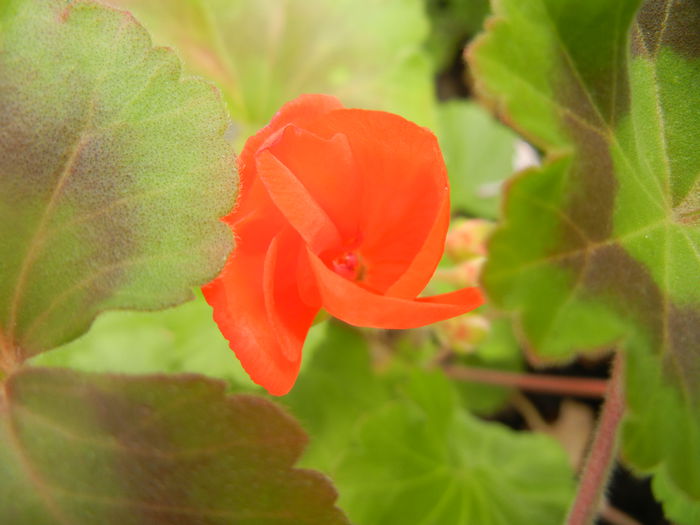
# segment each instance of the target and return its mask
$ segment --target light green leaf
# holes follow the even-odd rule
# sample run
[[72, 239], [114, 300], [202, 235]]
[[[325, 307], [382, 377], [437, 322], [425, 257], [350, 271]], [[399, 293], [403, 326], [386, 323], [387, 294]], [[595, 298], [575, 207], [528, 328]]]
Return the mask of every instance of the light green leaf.
[[451, 101], [438, 105], [438, 136], [448, 170], [451, 186], [451, 204], [453, 209], [484, 217], [496, 218], [500, 210], [501, 182], [512, 174], [515, 151], [516, 135], [507, 128], [501, 125], [484, 109], [473, 103], [461, 101]]
[[84, 332], [98, 313], [108, 309], [159, 309], [191, 299], [191, 287], [205, 283], [217, 274], [232, 246], [230, 232], [217, 220], [231, 208], [235, 194], [234, 163], [231, 146], [223, 139], [228, 117], [213, 87], [199, 80], [181, 78], [179, 62], [171, 51], [152, 47], [147, 33], [130, 15], [90, 2], [8, 0], [0, 18], [0, 268], [0, 346], [7, 361], [17, 361], [67, 342]]
[[315, 472], [293, 468], [307, 440], [297, 423], [273, 404], [261, 398], [245, 395], [225, 396], [223, 384], [198, 376], [147, 376], [93, 375], [68, 370], [25, 367], [7, 379], [3, 392], [0, 431], [0, 522], [10, 524], [65, 525], [183, 523], [278, 525], [332, 525], [349, 524], [335, 505], [336, 494], [326, 478]]
[[459, 408], [455, 391], [447, 380], [439, 374], [417, 373], [405, 386], [403, 399], [384, 406], [365, 419], [354, 444], [334, 476], [341, 495], [341, 504], [353, 522], [359, 525], [386, 523], [410, 523], [414, 525], [521, 524], [560, 525], [573, 492], [573, 478], [565, 455], [555, 442], [546, 436], [516, 433], [496, 424], [482, 422]]
[[689, 498], [682, 490], [678, 489], [670, 478], [666, 471], [661, 471], [655, 475], [652, 481], [653, 494], [663, 503], [664, 515], [676, 525], [697, 525], [700, 521], [700, 501]]
[[32, 360], [33, 364], [43, 366], [62, 366], [89, 372], [147, 373], [164, 372], [187, 372], [200, 373], [229, 381], [239, 390], [260, 390], [248, 377], [213, 321], [211, 308], [198, 293], [197, 298], [180, 306], [158, 312], [106, 312], [97, 319], [89, 331], [81, 337], [51, 352], [39, 355]]
[[646, 472], [666, 470], [675, 484], [695, 500], [700, 500], [700, 288], [696, 285], [700, 270], [700, 152], [696, 141], [700, 126], [700, 3], [670, 0], [591, 0], [584, 2], [569, 0], [500, 0], [488, 33], [470, 50], [481, 95], [531, 141], [547, 152], [549, 161], [542, 168], [524, 173], [512, 182], [507, 196], [504, 225], [492, 239], [484, 282], [493, 301], [517, 313], [532, 350], [544, 359], [561, 361], [573, 358], [577, 352], [615, 348], [626, 353], [626, 387], [628, 412], [623, 431], [622, 454], [635, 468]]
[[118, 4], [134, 11], [161, 43], [174, 46], [182, 53], [190, 70], [216, 81], [224, 93], [233, 117], [240, 125], [237, 136], [243, 139], [265, 124], [283, 104], [303, 93], [325, 93], [338, 96], [346, 106], [392, 111], [425, 125], [433, 124], [433, 92], [430, 61], [422, 47], [429, 29], [421, 0], [195, 0], [186, 2], [118, 0]]
[[321, 327], [323, 332], [315, 344], [305, 346], [305, 367], [293, 390], [283, 400], [313, 438], [302, 460], [302, 464], [332, 474], [346, 451], [359, 420], [387, 398], [386, 388], [372, 369], [366, 340], [355, 329], [330, 320]]
[[[166, 372], [183, 372], [198, 373], [225, 380], [237, 391], [256, 392], [260, 393], [264, 390], [252, 382], [212, 319], [212, 309], [203, 298], [199, 292], [196, 299], [173, 308], [157, 312], [145, 312], [117, 311], [104, 313], [95, 322], [89, 331], [81, 337], [50, 352], [32, 358], [33, 365], [46, 366], [61, 366], [89, 372], [145, 373]], [[306, 367], [317, 341], [324, 337], [324, 324], [313, 326], [308, 334], [302, 370]]]

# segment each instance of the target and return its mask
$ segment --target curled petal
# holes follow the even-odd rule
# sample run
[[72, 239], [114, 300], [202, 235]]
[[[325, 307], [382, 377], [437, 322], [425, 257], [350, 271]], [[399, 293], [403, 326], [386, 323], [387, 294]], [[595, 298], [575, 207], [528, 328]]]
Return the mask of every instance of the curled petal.
[[307, 251], [313, 272], [317, 280], [324, 308], [332, 315], [350, 324], [378, 328], [401, 329], [415, 328], [466, 313], [482, 305], [485, 300], [479, 288], [467, 288], [454, 292], [425, 298], [411, 299], [381, 295], [373, 292], [352, 281], [345, 279], [328, 268], [321, 259], [310, 251]]
[[[367, 266], [366, 283], [383, 294], [396, 284], [395, 294], [406, 297], [419, 293], [430, 279], [441, 257], [447, 225], [445, 213], [449, 213], [449, 187], [445, 165], [435, 136], [428, 130], [395, 115], [383, 112], [352, 109], [330, 111], [322, 118], [309, 121], [305, 128], [309, 132], [328, 138], [339, 133], [347, 137], [362, 194], [357, 203], [355, 213], [359, 218], [362, 241], [361, 254]], [[401, 277], [410, 270], [410, 275], [400, 282]]]
[[282, 395], [288, 392], [297, 377], [300, 364], [303, 341], [317, 310], [302, 302], [296, 287], [294, 268], [286, 268], [292, 256], [291, 251], [284, 250], [285, 255], [280, 258], [279, 241], [275, 236], [266, 251], [255, 249], [238, 249], [230, 259], [219, 277], [203, 288], [204, 296], [214, 311], [214, 319], [251, 379], [266, 388], [271, 394]]
[[[343, 108], [342, 104], [336, 97], [320, 94], [308, 94], [300, 96], [284, 105], [272, 119], [270, 123], [253, 136], [248, 139], [239, 158], [239, 166], [242, 172], [245, 167], [255, 164], [254, 156], [268, 138], [277, 131], [292, 123], [301, 125], [334, 110]], [[245, 175], [241, 173], [241, 192], [245, 189], [247, 182]], [[241, 201], [245, 195], [240, 194]]]
[[444, 250], [445, 238], [449, 225], [450, 220], [448, 195], [445, 193], [435, 221], [422, 246], [413, 260], [396, 282], [390, 286], [386, 293], [392, 296], [408, 298], [416, 297], [425, 287], [427, 278], [431, 277], [439, 261], [435, 256], [436, 253], [442, 254]]
[[257, 170], [260, 178], [265, 185], [272, 200], [284, 216], [314, 251], [318, 252], [342, 244], [340, 235], [335, 225], [325, 212], [309, 193], [304, 186], [287, 167], [267, 149], [257, 155]]
[[266, 311], [271, 325], [283, 354], [289, 362], [299, 362], [304, 341], [314, 318], [320, 309], [320, 304], [310, 305], [307, 297], [302, 299], [298, 285], [298, 276], [306, 272], [299, 269], [298, 265], [308, 262], [306, 258], [301, 258], [301, 246], [298, 236], [288, 228], [274, 238], [269, 247], [265, 258], [264, 269], [263, 287]]
[[239, 177], [239, 192], [236, 205], [232, 211], [224, 220], [229, 224], [233, 225], [260, 215], [267, 215], [272, 205], [266, 190], [256, 173], [255, 156], [258, 150], [277, 132], [292, 123], [302, 124], [319, 117], [329, 112], [343, 107], [338, 99], [328, 95], [315, 94], [311, 95], [303, 95], [284, 105], [267, 126], [263, 127], [260, 131], [248, 139], [238, 159]]
[[[297, 198], [313, 201], [331, 221], [344, 240], [357, 239], [361, 218], [361, 211], [358, 205], [361, 195], [361, 182], [346, 135], [338, 133], [326, 139], [293, 125], [289, 125], [281, 132], [276, 135], [277, 140], [270, 142], [263, 151], [271, 153], [286, 170], [284, 175], [275, 171], [261, 171], [259, 166], [258, 173], [266, 185], [273, 199], [281, 193], [288, 193], [300, 186], [305, 193]], [[285, 207], [276, 201], [285, 216]], [[304, 231], [299, 230], [300, 234], [306, 238]], [[257, 160], [260, 167], [260, 153]]]

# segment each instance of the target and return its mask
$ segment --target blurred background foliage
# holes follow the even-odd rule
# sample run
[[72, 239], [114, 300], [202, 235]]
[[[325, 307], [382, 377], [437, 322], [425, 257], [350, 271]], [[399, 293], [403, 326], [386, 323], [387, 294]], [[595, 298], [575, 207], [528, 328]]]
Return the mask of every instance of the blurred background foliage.
[[[292, 393], [281, 399], [311, 435], [302, 466], [321, 470], [332, 478], [340, 494], [340, 506], [357, 525], [402, 523], [421, 524], [560, 524], [573, 494], [573, 468], [582, 452], [571, 452], [563, 435], [515, 431], [517, 427], [551, 431], [520, 393], [502, 387], [452, 380], [440, 371], [443, 363], [520, 372], [526, 365], [510, 321], [487, 306], [475, 313], [414, 331], [359, 330], [332, 320], [313, 326], [305, 347], [302, 373]], [[229, 137], [240, 148], [248, 136], [265, 124], [282, 104], [302, 93], [321, 92], [337, 95], [347, 106], [393, 111], [432, 129], [440, 140], [451, 181], [454, 221], [444, 259], [429, 292], [475, 284], [486, 254], [485, 241], [500, 208], [501, 182], [517, 169], [537, 161], [536, 153], [471, 99], [469, 74], [461, 56], [465, 45], [479, 31], [489, 10], [485, 0], [113, 0], [111, 4], [131, 10], [152, 34], [156, 44], [174, 47], [190, 71], [218, 84], [232, 116]], [[264, 393], [245, 374], [211, 319], [210, 309], [199, 294], [196, 300], [173, 309], [156, 313], [110, 312], [103, 314], [84, 337], [33, 360], [36, 364], [72, 367], [86, 371], [147, 372], [195, 372], [227, 380], [232, 391]]]

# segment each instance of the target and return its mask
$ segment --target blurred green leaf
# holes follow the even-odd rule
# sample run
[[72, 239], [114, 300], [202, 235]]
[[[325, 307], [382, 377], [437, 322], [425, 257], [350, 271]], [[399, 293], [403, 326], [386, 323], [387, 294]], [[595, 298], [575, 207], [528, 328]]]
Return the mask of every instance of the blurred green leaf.
[[[510, 320], [505, 318], [498, 318], [491, 321], [491, 328], [488, 336], [473, 352], [457, 358], [457, 364], [474, 367], [510, 371], [521, 371], [523, 367], [523, 357]], [[455, 386], [461, 397], [463, 406], [478, 414], [490, 414], [502, 408], [512, 393], [512, 389], [498, 386], [465, 381], [456, 381]]]
[[312, 355], [293, 390], [283, 400], [313, 438], [302, 459], [302, 464], [328, 473], [332, 473], [346, 450], [358, 421], [368, 412], [387, 399], [386, 388], [372, 369], [366, 339], [355, 329], [337, 322], [326, 322], [322, 328], [323, 333], [314, 344], [305, 346], [305, 361]]
[[471, 49], [471, 63], [478, 75], [478, 89], [490, 105], [507, 113], [506, 119], [549, 155], [546, 165], [516, 178], [511, 184], [506, 201], [504, 226], [493, 236], [483, 281], [492, 299], [501, 306], [519, 313], [523, 331], [535, 354], [556, 361], [570, 360], [577, 352], [617, 347], [626, 354], [626, 392], [628, 411], [623, 430], [622, 454], [637, 470], [669, 473], [670, 479], [692, 499], [700, 501], [700, 288], [696, 285], [700, 270], [700, 153], [696, 138], [700, 130], [700, 3], [665, 0], [592, 0], [585, 2], [571, 0], [500, 1], [488, 33]]
[[232, 206], [235, 194], [234, 163], [232, 147], [223, 139], [228, 117], [213, 87], [200, 80], [181, 78], [179, 62], [169, 50], [152, 48], [147, 32], [127, 14], [90, 2], [8, 0], [0, 18], [0, 266], [0, 345], [7, 360], [22, 359], [47, 350], [83, 334], [98, 313], [107, 309], [161, 309], [190, 299], [192, 286], [206, 283], [217, 274], [232, 246], [230, 231], [217, 220]]
[[431, 23], [431, 31], [426, 46], [433, 58], [435, 71], [440, 71], [449, 65], [457, 53], [461, 54], [462, 47], [469, 38], [478, 32], [489, 11], [489, 0], [424, 0]]
[[338, 96], [347, 106], [393, 111], [424, 125], [433, 125], [433, 92], [430, 61], [422, 47], [429, 28], [421, 0], [194, 0], [190, 2], [118, 0], [118, 4], [133, 10], [160, 42], [177, 48], [191, 71], [216, 81], [225, 94], [233, 118], [240, 124], [239, 137], [243, 139], [265, 124], [283, 104], [303, 93], [325, 93]]
[[481, 217], [498, 218], [500, 209], [501, 183], [514, 172], [516, 134], [496, 121], [486, 110], [474, 103], [463, 101], [451, 101], [438, 105], [438, 136], [448, 170], [451, 186], [451, 203], [453, 210], [457, 210]]
[[[184, 372], [199, 373], [228, 381], [235, 391], [263, 392], [262, 388], [252, 382], [213, 321], [211, 308], [198, 291], [196, 299], [174, 308], [156, 312], [106, 312], [97, 319], [89, 332], [77, 339], [51, 352], [39, 355], [32, 360], [33, 365], [67, 367], [90, 372], [147, 373], [164, 372]], [[317, 341], [324, 337], [324, 323], [313, 327], [308, 334], [303, 365], [304, 369]]]
[[298, 425], [276, 406], [262, 398], [244, 395], [226, 397], [223, 384], [198, 376], [144, 376], [94, 375], [59, 369], [24, 368], [6, 380], [0, 424], [0, 521], [10, 524], [54, 525], [58, 523], [71, 525], [177, 523], [327, 525], [349, 523], [334, 505], [337, 496], [326, 478], [314, 472], [292, 468], [304, 448], [306, 437]]
[[386, 523], [406, 523], [427, 525], [494, 524], [561, 524], [573, 492], [573, 477], [564, 453], [553, 440], [542, 435], [515, 433], [500, 425], [482, 422], [459, 408], [457, 395], [449, 382], [439, 374], [417, 373], [404, 387], [404, 396], [399, 400], [385, 405], [366, 418], [353, 445], [334, 476], [341, 495], [341, 504], [353, 522], [359, 525]]
[[653, 477], [652, 484], [654, 495], [663, 503], [664, 515], [676, 525], [697, 525], [700, 521], [700, 501], [689, 498], [683, 491], [678, 488], [670, 478], [666, 471], [662, 470]]
[[213, 321], [211, 308], [198, 293], [197, 299], [174, 308], [157, 312], [107, 312], [99, 317], [86, 335], [53, 351], [34, 358], [33, 364], [44, 366], [63, 366], [90, 372], [148, 373], [161, 372], [190, 372], [199, 373], [231, 381], [238, 389], [259, 390], [250, 380]]

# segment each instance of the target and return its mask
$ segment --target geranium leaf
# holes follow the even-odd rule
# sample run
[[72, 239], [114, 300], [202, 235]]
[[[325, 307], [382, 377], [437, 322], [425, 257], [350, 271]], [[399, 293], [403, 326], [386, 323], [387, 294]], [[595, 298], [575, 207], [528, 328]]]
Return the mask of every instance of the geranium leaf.
[[[147, 373], [178, 372], [197, 373], [224, 380], [238, 392], [260, 390], [249, 378], [234, 355], [212, 319], [211, 307], [205, 302], [200, 293], [196, 299], [173, 308], [155, 312], [121, 311], [105, 312], [96, 319], [88, 332], [81, 337], [51, 351], [38, 355], [30, 361], [33, 366], [65, 367], [88, 372], [109, 372], [139, 374]], [[124, 349], [133, 349], [126, 359]]]
[[233, 147], [223, 138], [228, 125], [225, 110], [213, 87], [200, 80], [181, 78], [179, 61], [169, 49], [152, 48], [148, 34], [129, 14], [89, 2], [9, 0], [0, 17], [0, 267], [0, 343], [8, 360], [22, 359], [62, 344], [84, 332], [98, 312], [108, 309], [161, 309], [192, 298], [191, 286], [204, 284], [217, 274], [232, 246], [229, 232], [217, 219], [231, 208], [235, 194]]
[[478, 420], [459, 407], [457, 394], [451, 384], [440, 374], [417, 373], [404, 387], [404, 398], [383, 406], [365, 418], [352, 446], [334, 475], [341, 494], [341, 504], [353, 521], [359, 525], [379, 523], [396, 523], [509, 525], [518, 523], [561, 524], [573, 492], [573, 477], [564, 453], [552, 439], [542, 435], [516, 433], [500, 425]]
[[518, 312], [532, 352], [544, 360], [566, 360], [581, 352], [614, 347], [626, 353], [628, 415], [623, 434], [623, 456], [639, 470], [667, 469], [671, 479], [692, 498], [700, 500], [700, 288], [697, 284], [700, 273], [700, 153], [696, 138], [700, 130], [700, 3], [695, 1], [653, 0], [532, 1], [503, 0], [495, 3], [496, 13], [485, 36], [470, 50], [479, 83], [478, 88], [488, 103], [507, 114], [514, 126], [549, 155], [543, 168], [523, 173], [510, 184], [503, 225], [493, 239], [484, 280], [490, 296], [501, 306]]
[[354, 329], [331, 320], [321, 327], [322, 332], [315, 343], [306, 346], [305, 353], [310, 356], [298, 382], [290, 393], [282, 399], [311, 435], [312, 439], [301, 464], [332, 474], [347, 450], [359, 420], [388, 398], [388, 393], [380, 378], [372, 369], [369, 350], [366, 339]]
[[662, 470], [654, 476], [652, 482], [653, 492], [656, 497], [663, 502], [664, 515], [676, 525], [697, 525], [700, 521], [700, 501], [689, 497], [685, 492], [676, 487], [674, 483], [670, 478], [666, 470]]
[[482, 217], [497, 218], [500, 208], [501, 182], [513, 173], [513, 162], [515, 157], [516, 135], [510, 130], [496, 121], [491, 115], [477, 104], [463, 101], [450, 101], [437, 106], [438, 135], [448, 171], [451, 185], [451, 208]]
[[216, 81], [224, 93], [234, 120], [243, 126], [238, 136], [244, 138], [269, 121], [279, 107], [303, 93], [325, 93], [338, 96], [346, 106], [392, 111], [425, 125], [432, 124], [434, 99], [430, 61], [422, 46], [430, 28], [421, 0], [294, 0], [282, 2], [275, 0], [199, 0], [190, 2], [117, 0], [117, 4], [133, 10], [160, 43], [174, 46], [181, 52], [190, 70]]
[[0, 517], [2, 523], [61, 524], [127, 523], [132, 524], [171, 523], [329, 525], [349, 523], [334, 505], [336, 494], [326, 478], [315, 472], [293, 468], [307, 440], [297, 423], [273, 404], [263, 398], [246, 395], [226, 396], [223, 383], [193, 375], [171, 376], [131, 376], [88, 374], [68, 370], [26, 367], [7, 379], [0, 415]]

